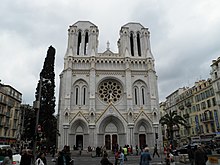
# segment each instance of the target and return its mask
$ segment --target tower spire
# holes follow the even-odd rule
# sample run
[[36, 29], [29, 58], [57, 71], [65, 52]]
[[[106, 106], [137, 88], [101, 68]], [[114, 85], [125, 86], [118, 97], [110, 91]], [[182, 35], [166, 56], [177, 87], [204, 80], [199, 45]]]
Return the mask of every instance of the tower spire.
[[109, 48], [110, 45], [110, 42], [108, 40], [107, 42], [107, 46], [106, 50], [110, 50], [110, 46]]

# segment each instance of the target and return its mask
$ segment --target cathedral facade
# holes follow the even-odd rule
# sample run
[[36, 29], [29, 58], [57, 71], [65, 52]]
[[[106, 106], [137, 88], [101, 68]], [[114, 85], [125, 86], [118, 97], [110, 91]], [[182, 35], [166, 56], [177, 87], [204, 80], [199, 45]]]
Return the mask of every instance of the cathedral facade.
[[58, 113], [59, 129], [60, 135], [58, 138], [58, 148], [62, 149], [65, 144], [72, 148], [74, 145], [79, 148], [87, 149], [88, 146], [92, 147], [103, 146], [109, 151], [117, 144], [122, 147], [126, 144], [134, 146], [142, 146], [146, 144], [152, 148], [157, 141], [158, 132], [160, 132], [159, 123], [159, 105], [157, 79], [155, 68], [155, 61], [151, 51], [150, 42], [150, 33], [147, 28], [138, 23], [129, 23], [121, 27], [120, 32], [120, 37], [118, 41], [118, 53], [111, 52], [108, 43], [106, 51], [98, 53], [98, 39], [99, 31], [96, 25], [88, 21], [79, 21], [68, 28], [68, 41], [67, 50], [64, 59], [64, 68], [60, 76], [60, 81]]

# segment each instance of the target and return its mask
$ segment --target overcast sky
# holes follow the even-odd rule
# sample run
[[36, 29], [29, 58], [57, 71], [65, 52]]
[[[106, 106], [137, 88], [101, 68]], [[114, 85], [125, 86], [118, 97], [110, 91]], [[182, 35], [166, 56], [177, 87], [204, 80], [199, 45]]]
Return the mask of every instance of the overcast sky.
[[63, 59], [66, 51], [67, 43], [67, 31], [69, 26], [80, 20], [86, 21], [90, 21], [99, 27], [99, 52], [105, 52], [107, 40], [109, 41], [111, 51], [117, 53], [117, 43], [120, 27], [129, 22], [140, 22], [144, 27], [148, 27], [151, 33], [151, 46], [155, 61], [156, 69], [158, 77], [158, 82], [160, 101], [164, 101], [166, 96], [177, 89], [186, 86], [192, 87], [195, 81], [210, 78], [210, 73], [212, 60], [220, 56], [220, 1], [216, 0], [107, 0], [23, 0], [1, 0], [0, 11], [0, 77], [1, 83], [10, 85], [22, 93], [23, 97], [23, 103], [32, 104], [35, 98], [35, 91], [39, 78], [39, 74], [42, 69], [44, 60], [49, 46], [52, 45], [56, 50], [55, 70], [56, 78], [56, 100], [58, 100], [59, 82], [59, 75], [63, 68]]

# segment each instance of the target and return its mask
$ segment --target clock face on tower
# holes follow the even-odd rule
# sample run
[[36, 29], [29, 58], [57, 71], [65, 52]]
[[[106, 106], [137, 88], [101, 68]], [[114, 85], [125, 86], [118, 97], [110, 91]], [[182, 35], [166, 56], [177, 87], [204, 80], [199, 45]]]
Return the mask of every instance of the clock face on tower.
[[119, 101], [120, 99], [121, 101], [122, 95], [122, 86], [118, 81], [111, 79], [107, 79], [109, 80], [105, 80], [100, 83], [98, 87], [98, 94], [100, 99], [104, 102], [108, 103], [112, 102], [115, 103]]

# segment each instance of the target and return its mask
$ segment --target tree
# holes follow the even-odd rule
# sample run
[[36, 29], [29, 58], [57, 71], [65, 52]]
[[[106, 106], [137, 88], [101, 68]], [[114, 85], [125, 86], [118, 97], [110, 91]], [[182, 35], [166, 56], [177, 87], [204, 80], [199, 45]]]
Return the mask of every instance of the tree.
[[21, 139], [19, 140], [26, 141], [31, 141], [33, 140], [33, 136], [35, 129], [35, 113], [31, 106], [29, 105], [24, 104], [22, 105], [21, 106], [21, 122], [20, 120], [21, 129], [20, 127]]
[[178, 126], [181, 125], [187, 128], [188, 127], [187, 122], [182, 116], [178, 115], [176, 111], [169, 111], [168, 113], [161, 117], [161, 120], [160, 118], [159, 122], [162, 126], [166, 125], [167, 127], [168, 133], [170, 137], [171, 144], [173, 143], [173, 139], [174, 129], [173, 131], [174, 126], [180, 127]]
[[[56, 132], [58, 131], [52, 131], [53, 129], [57, 130], [56, 124], [56, 119], [54, 115], [53, 115], [55, 111], [55, 75], [54, 71], [55, 53], [55, 49], [51, 46], [50, 46], [47, 52], [47, 54], [44, 63], [43, 68], [40, 74], [40, 79], [37, 86], [35, 96], [36, 100], [38, 100], [40, 94], [40, 103], [39, 118], [39, 122], [38, 122], [41, 127], [43, 135], [46, 139], [48, 146], [52, 143], [55, 145], [56, 143], [52, 137], [56, 137]], [[40, 91], [40, 87], [41, 89], [41, 93], [39, 93]]]

